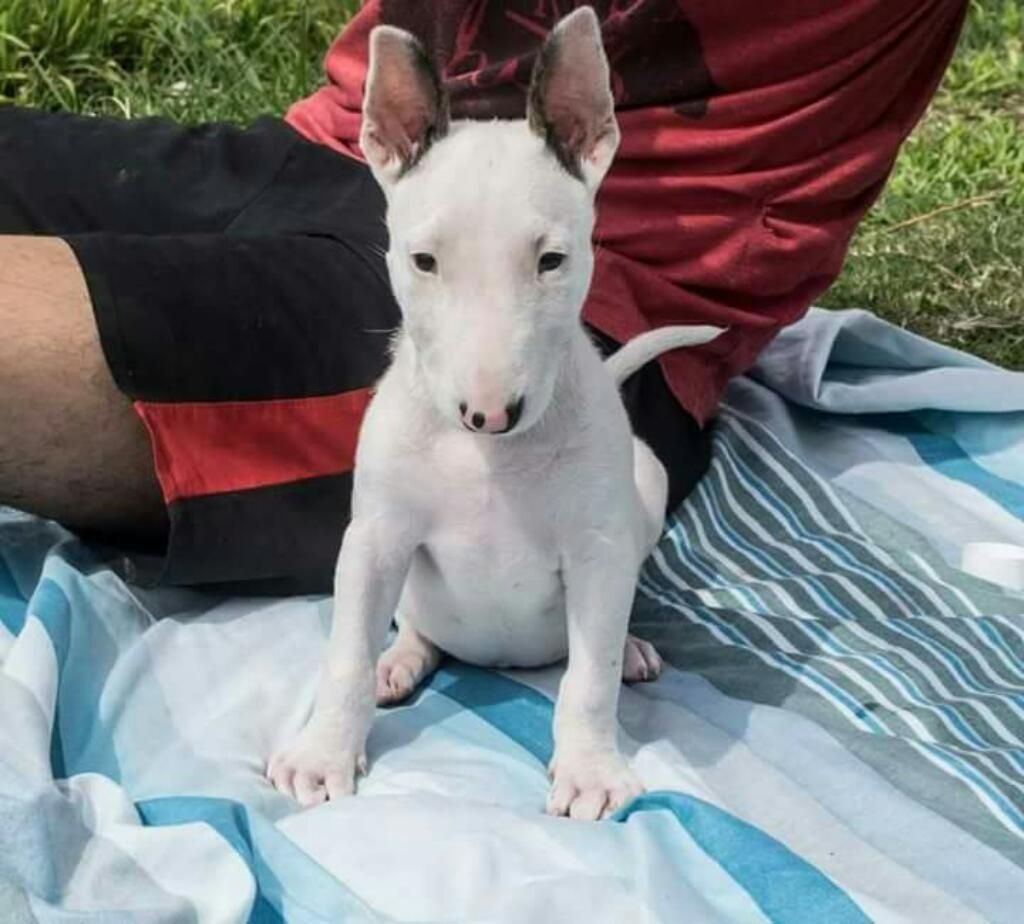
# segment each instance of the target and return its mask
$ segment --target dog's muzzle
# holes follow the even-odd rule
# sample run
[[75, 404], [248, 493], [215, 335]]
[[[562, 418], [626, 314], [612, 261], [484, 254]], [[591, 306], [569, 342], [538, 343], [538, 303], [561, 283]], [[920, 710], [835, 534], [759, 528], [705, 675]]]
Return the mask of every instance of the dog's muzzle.
[[521, 419], [525, 404], [525, 396], [520, 396], [500, 410], [495, 412], [481, 409], [470, 408], [466, 402], [460, 403], [459, 408], [461, 420], [466, 429], [483, 434], [499, 435], [511, 432], [517, 425]]

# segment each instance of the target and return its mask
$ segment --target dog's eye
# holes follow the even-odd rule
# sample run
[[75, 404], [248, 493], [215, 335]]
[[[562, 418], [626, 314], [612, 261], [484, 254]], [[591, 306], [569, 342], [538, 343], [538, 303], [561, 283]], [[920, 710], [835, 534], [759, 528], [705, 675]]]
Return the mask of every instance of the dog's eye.
[[437, 262], [434, 256], [428, 253], [413, 253], [413, 262], [417, 269], [424, 273], [432, 274], [437, 270]]
[[565, 259], [565, 254], [551, 251], [543, 253], [540, 258], [538, 264], [538, 272], [542, 274], [555, 270], [561, 266]]

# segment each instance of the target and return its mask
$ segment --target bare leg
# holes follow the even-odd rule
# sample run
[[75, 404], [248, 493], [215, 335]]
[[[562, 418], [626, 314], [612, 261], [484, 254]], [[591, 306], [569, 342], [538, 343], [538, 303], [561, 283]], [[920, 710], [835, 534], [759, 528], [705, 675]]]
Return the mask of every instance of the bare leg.
[[412, 694], [422, 681], [436, 670], [441, 660], [441, 651], [412, 627], [400, 624], [395, 642], [380, 656], [376, 671], [376, 696], [378, 705], [388, 705], [400, 702]]
[[0, 502], [61, 522], [72, 528], [154, 537], [166, 531], [165, 511], [152, 463], [147, 436], [128, 399], [116, 389], [102, 353], [84, 278], [68, 245], [56, 238], [0, 235]]

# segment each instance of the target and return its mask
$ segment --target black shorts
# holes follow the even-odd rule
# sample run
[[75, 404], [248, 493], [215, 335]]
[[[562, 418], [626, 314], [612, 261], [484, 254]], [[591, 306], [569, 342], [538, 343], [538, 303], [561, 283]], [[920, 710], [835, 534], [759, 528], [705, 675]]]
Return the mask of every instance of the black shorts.
[[[119, 121], [0, 107], [0, 234], [56, 235], [69, 242], [87, 282], [105, 355], [117, 386], [131, 398], [151, 437], [156, 472], [168, 507], [170, 529], [165, 552], [145, 578], [178, 585], [235, 584], [277, 591], [327, 591], [348, 514], [357, 430], [373, 384], [386, 369], [388, 340], [401, 318], [388, 284], [383, 256], [387, 245], [383, 198], [365, 165], [307, 141], [279, 119], [265, 118], [244, 129], [225, 125], [183, 126], [161, 119]], [[672, 397], [656, 363], [627, 381], [623, 393], [636, 429], [667, 466], [673, 506], [685, 496], [708, 465], [708, 437]], [[616, 344], [594, 333], [604, 350]]]

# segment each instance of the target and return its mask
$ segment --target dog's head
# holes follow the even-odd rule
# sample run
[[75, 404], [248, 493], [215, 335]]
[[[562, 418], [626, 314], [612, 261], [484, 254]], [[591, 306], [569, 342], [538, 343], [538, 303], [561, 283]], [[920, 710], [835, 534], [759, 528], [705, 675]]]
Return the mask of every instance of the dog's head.
[[389, 273], [426, 386], [440, 413], [454, 423], [486, 434], [526, 429], [542, 416], [549, 403], [591, 280], [594, 195], [615, 154], [619, 136], [597, 16], [586, 6], [565, 17], [546, 38], [532, 78], [526, 121], [449, 122], [447, 101], [439, 79], [421, 45], [407, 32], [381, 25], [372, 34], [360, 145], [388, 201]]

